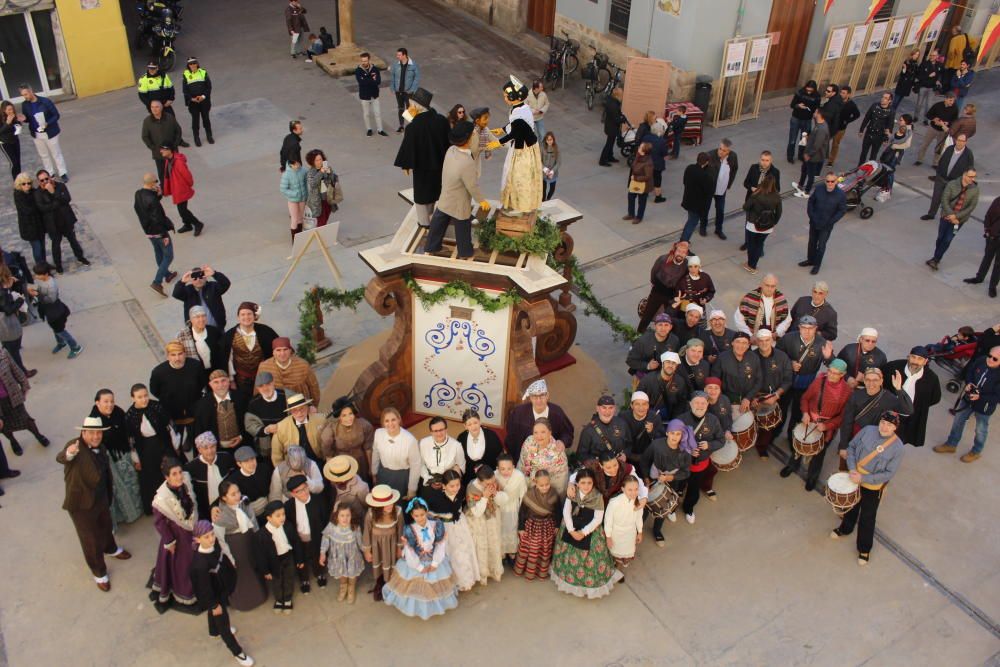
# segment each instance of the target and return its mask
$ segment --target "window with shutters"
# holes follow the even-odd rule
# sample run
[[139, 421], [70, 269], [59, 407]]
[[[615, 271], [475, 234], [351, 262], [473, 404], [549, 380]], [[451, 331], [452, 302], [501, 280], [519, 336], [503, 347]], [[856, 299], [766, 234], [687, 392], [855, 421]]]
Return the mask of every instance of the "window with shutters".
[[631, 0], [611, 0], [611, 4], [609, 24], [609, 32], [623, 38], [627, 38], [629, 21], [631, 6]]

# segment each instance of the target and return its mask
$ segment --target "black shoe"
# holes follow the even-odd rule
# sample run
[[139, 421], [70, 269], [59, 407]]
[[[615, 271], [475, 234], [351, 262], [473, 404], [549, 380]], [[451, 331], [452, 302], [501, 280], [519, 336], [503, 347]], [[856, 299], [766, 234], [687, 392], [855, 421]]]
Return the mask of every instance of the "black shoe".
[[814, 265], [810, 271], [810, 275], [815, 275], [819, 273], [820, 269], [820, 265]]
[[598, 166], [606, 167], [610, 167], [612, 166], [610, 162], [602, 162], [604, 161], [597, 163], [600, 165]]
[[10, 469], [8, 469], [7, 473], [0, 477], [5, 478], [15, 478], [21, 475], [21, 471]]
[[17, 456], [23, 456], [23, 449], [18, 442], [12, 440], [11, 445], [11, 449], [13, 453]]
[[989, 297], [994, 298], [998, 297], [997, 296], [997, 288], [998, 287], [992, 286], [988, 288], [988, 293]]
[[396, 133], [401, 133], [404, 131], [404, 127], [402, 125], [397, 128]]
[[380, 136], [387, 137], [388, 135], [384, 130], [380, 130], [376, 133]]
[[662, 203], [666, 201], [666, 198], [662, 196], [656, 196], [654, 199], [654, 203]]
[[745, 251], [747, 250], [747, 246], [746, 244], [742, 244], [739, 248], [740, 251]]
[[782, 478], [786, 478], [790, 476], [795, 470], [789, 465], [785, 465], [779, 473]]
[[24, 373], [27, 378], [31, 378], [36, 376], [38, 374], [38, 370], [36, 369], [31, 369], [29, 370], [25, 370]]
[[297, 54], [291, 54], [291, 58], [293, 59], [297, 59]]
[[36, 434], [36, 439], [40, 445], [44, 447], [48, 447], [52, 442], [45, 436], [39, 433], [40, 434]]
[[201, 224], [196, 225], [194, 232], [194, 236], [197, 237], [201, 235], [203, 231], [204, 227], [204, 223], [199, 223]]
[[805, 484], [805, 491], [810, 492], [814, 490], [816, 486], [816, 481], [814, 480], [807, 480]]
[[327, 585], [327, 578], [325, 577], [319, 577], [321, 578], [317, 578], [317, 584], [319, 588], [325, 588]]
[[64, 274], [64, 270], [61, 264], [57, 264], [55, 267], [56, 272], [60, 274]]
[[178, 144], [181, 147], [188, 147], [191, 145], [186, 142], [186, 141], [182, 139]]
[[92, 265], [90, 261], [84, 257], [77, 258], [77, 260], [80, 264], [82, 264], [87, 266]]
[[939, 267], [939, 262], [933, 258], [926, 261], [925, 264], [931, 268], [933, 270], [937, 271]]
[[969, 284], [980, 284], [983, 282], [983, 278], [975, 277], [971, 278], [967, 278], [962, 281], [966, 283]]
[[195, 137], [194, 135], [194, 143], [196, 147], [201, 147], [202, 143], [200, 137], [196, 135]]
[[808, 267], [813, 265], [814, 264], [810, 261], [809, 260], [805, 260], [798, 262], [797, 266], [802, 267]]
[[309, 583], [302, 583], [300, 586], [300, 590], [303, 595], [308, 595], [311, 591], [311, 587]]
[[373, 135], [373, 131], [369, 129], [369, 130], [366, 131], [366, 136], [368, 137], [372, 137]]
[[707, 229], [705, 228], [700, 228], [699, 231], [699, 235], [703, 237], [707, 237]]
[[[922, 161], [918, 160], [913, 163], [915, 165], [913, 166], [918, 166], [922, 165]], [[925, 123], [926, 125], [926, 120]]]
[[613, 158], [609, 158], [609, 161], [613, 163], [618, 163], [620, 162], [619, 159], [612, 157]]
[[215, 143], [214, 140], [213, 135], [210, 133], [208, 133], [207, 136], [207, 140], [209, 144], [213, 144]]
[[715, 233], [716, 236], [722, 240], [727, 240], [727, 237], [722, 230], [717, 230]]
[[60, 179], [63, 183], [68, 183], [70, 179], [68, 173], [65, 173], [61, 174]]
[[920, 216], [920, 220], [928, 221], [929, 220], [933, 220], [935, 216], [931, 215], [922, 215], [924, 216]]
[[186, 223], [176, 230], [176, 233], [181, 234], [189, 232], [195, 228], [191, 225]]

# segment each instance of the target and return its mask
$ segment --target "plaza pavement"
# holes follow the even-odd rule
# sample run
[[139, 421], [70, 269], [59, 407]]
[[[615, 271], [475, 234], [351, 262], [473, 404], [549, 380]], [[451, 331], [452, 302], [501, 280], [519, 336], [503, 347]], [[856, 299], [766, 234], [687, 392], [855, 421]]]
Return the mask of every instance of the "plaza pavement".
[[[549, 583], [527, 583], [507, 573], [502, 582], [461, 595], [459, 610], [423, 624], [361, 597], [355, 605], [338, 604], [330, 591], [297, 598], [293, 617], [275, 617], [266, 609], [232, 615], [246, 649], [263, 665], [315, 663], [370, 665], [550, 663], [556, 665], [997, 665], [1000, 648], [1000, 539], [995, 518], [998, 434], [992, 433], [985, 457], [971, 466], [924, 449], [910, 449], [881, 506], [879, 539], [867, 571], [856, 567], [852, 540], [828, 540], [836, 519], [821, 496], [803, 492], [800, 480], [778, 478], [779, 460], [747, 459], [735, 474], [717, 476], [718, 502], [701, 501], [696, 525], [668, 524], [665, 551], [645, 542], [624, 583], [609, 597], [592, 603], [562, 595]], [[27, 405], [55, 444], [48, 451], [22, 437], [27, 453], [10, 461], [23, 476], [3, 483], [0, 551], [6, 574], [0, 581], [0, 665], [55, 664], [105, 665], [232, 664], [221, 642], [207, 639], [204, 617], [154, 613], [144, 587], [158, 542], [149, 518], [121, 528], [118, 539], [135, 555], [129, 562], [111, 561], [112, 593], [95, 590], [62, 504], [62, 476], [53, 456], [89, 409], [95, 389], [108, 385], [126, 408], [129, 385], [143, 380], [181, 324], [181, 304], [151, 292], [152, 256], [132, 211], [132, 193], [152, 164], [138, 137], [143, 111], [132, 89], [62, 104], [65, 149], [90, 268], [69, 261], [60, 287], [73, 312], [69, 327], [88, 350], [73, 362], [50, 356], [51, 334], [43, 324], [26, 329], [24, 357], [39, 370]], [[267, 301], [287, 265], [289, 242], [284, 201], [278, 192], [277, 150], [290, 117], [305, 123], [304, 148], [323, 147], [344, 182], [341, 245], [333, 253], [350, 288], [371, 277], [355, 253], [391, 234], [406, 210], [395, 192], [410, 183], [392, 164], [399, 138], [365, 138], [352, 80], [331, 80], [313, 66], [289, 59], [280, 4], [251, 0], [234, 6], [190, 5], [178, 60], [196, 54], [212, 76], [216, 145], [186, 149], [196, 181], [192, 210], [208, 225], [203, 237], [176, 236], [178, 271], [207, 262], [233, 279], [228, 310], [246, 298], [264, 304], [263, 320], [285, 334], [296, 334], [298, 295], [312, 283], [333, 284], [320, 257], [308, 258], [275, 304]], [[936, 274], [926, 268], [937, 222], [920, 222], [931, 186], [928, 167], [912, 168], [913, 148], [900, 171], [894, 197], [865, 222], [850, 212], [833, 233], [822, 274], [841, 319], [837, 349], [867, 325], [878, 327], [890, 359], [966, 324], [984, 327], [1000, 318], [1000, 302], [961, 282], [978, 266], [982, 242], [977, 219], [965, 226]], [[586, 214], [571, 230], [596, 292], [612, 310], [634, 325], [636, 303], [648, 290], [648, 268], [681, 228], [680, 174], [697, 149], [686, 147], [665, 173], [666, 204], [651, 204], [643, 225], [624, 224], [626, 169], [596, 166], [602, 141], [598, 113], [585, 110], [578, 80], [573, 88], [553, 92], [548, 128], [556, 133], [565, 160], [556, 194]], [[355, 11], [358, 41], [388, 59], [398, 45], [408, 46], [441, 112], [460, 101], [470, 108], [484, 103], [503, 116], [500, 86], [508, 71], [527, 79], [542, 67], [537, 55], [460, 14], [420, 0], [370, 0]], [[807, 293], [813, 277], [793, 265], [805, 254], [804, 201], [790, 198], [760, 268], [776, 271], [789, 298]], [[695, 248], [719, 288], [718, 302], [729, 313], [757, 279], [741, 271], [739, 216], [727, 221], [728, 241], [695, 238]], [[705, 133], [705, 148], [729, 135], [745, 170], [764, 147], [776, 152], [785, 187], [799, 171], [782, 160], [788, 113], [782, 104], [764, 119]], [[981, 75], [972, 99], [980, 106], [979, 133], [973, 140], [982, 191], [978, 220], [1000, 190], [996, 183], [997, 74]], [[614, 392], [625, 388], [624, 345], [613, 342], [604, 323], [581, 314], [578, 341], [603, 367]], [[389, 325], [364, 306], [328, 316], [326, 329], [336, 352]], [[947, 395], [930, 417], [929, 446], [944, 438], [952, 395]], [[17, 248], [8, 194], [0, 197], [0, 242]], [[501, 155], [485, 165], [483, 190], [497, 194]], [[322, 4], [306, 2], [313, 29], [334, 23]], [[856, 137], [847, 138], [838, 167], [846, 169], [859, 149]], [[394, 128], [394, 98], [383, 91], [383, 116], [390, 134]], [[321, 382], [332, 371], [337, 355], [320, 365]], [[738, 182], [728, 200], [731, 210], [743, 199]], [[177, 113], [190, 141], [189, 115]]]

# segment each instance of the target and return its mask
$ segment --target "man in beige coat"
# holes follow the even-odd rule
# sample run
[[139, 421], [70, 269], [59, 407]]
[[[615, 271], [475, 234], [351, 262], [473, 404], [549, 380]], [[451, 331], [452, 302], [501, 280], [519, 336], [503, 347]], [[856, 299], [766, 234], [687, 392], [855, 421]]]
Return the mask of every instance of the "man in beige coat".
[[289, 447], [297, 445], [305, 449], [308, 458], [314, 460], [321, 469], [325, 461], [319, 439], [319, 433], [326, 419], [319, 413], [310, 413], [309, 405], [313, 402], [300, 394], [290, 394], [287, 399], [287, 416], [277, 424], [277, 429], [272, 437], [271, 446], [272, 463], [276, 467], [286, 458]]
[[432, 217], [424, 252], [429, 254], [440, 251], [446, 230], [450, 223], [454, 224], [459, 259], [470, 259], [474, 254], [471, 231], [471, 200], [479, 201], [482, 210], [488, 210], [490, 206], [479, 189], [476, 165], [469, 147], [475, 124], [467, 121], [460, 121], [450, 130], [449, 139], [452, 145], [446, 153], [442, 170], [442, 191], [437, 203], [437, 209]]

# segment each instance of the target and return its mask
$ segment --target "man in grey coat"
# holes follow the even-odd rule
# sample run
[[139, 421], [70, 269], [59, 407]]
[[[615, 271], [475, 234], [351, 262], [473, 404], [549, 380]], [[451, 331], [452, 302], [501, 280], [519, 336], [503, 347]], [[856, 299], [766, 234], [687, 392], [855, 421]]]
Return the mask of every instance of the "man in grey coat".
[[960, 229], [970, 217], [978, 202], [979, 196], [978, 185], [975, 180], [977, 170], [969, 168], [961, 177], [951, 181], [945, 186], [941, 199], [941, 215], [934, 254], [931, 259], [927, 260], [926, 264], [936, 271], [943, 256]]
[[449, 139], [452, 145], [446, 153], [442, 170], [442, 187], [436, 210], [432, 217], [424, 252], [430, 254], [441, 250], [445, 233], [449, 224], [454, 223], [459, 259], [468, 259], [474, 256], [471, 231], [470, 200], [478, 201], [482, 210], [488, 210], [490, 206], [479, 189], [476, 165], [469, 147], [474, 128], [473, 122], [460, 121], [450, 130]]
[[955, 143], [944, 150], [935, 168], [935, 175], [929, 178], [934, 181], [934, 187], [930, 205], [928, 212], [919, 219], [923, 220], [932, 220], [937, 214], [945, 187], [951, 182], [959, 178], [968, 170], [974, 168], [975, 164], [973, 151], [967, 147], [967, 138], [965, 134], [960, 134], [954, 138]]
[[815, 179], [820, 173], [821, 169], [829, 154], [830, 134], [829, 125], [826, 120], [827, 112], [822, 109], [817, 109], [813, 115], [814, 122], [812, 130], [809, 134], [803, 156], [799, 186], [800, 190], [795, 193], [798, 197], [805, 197], [809, 195]]

